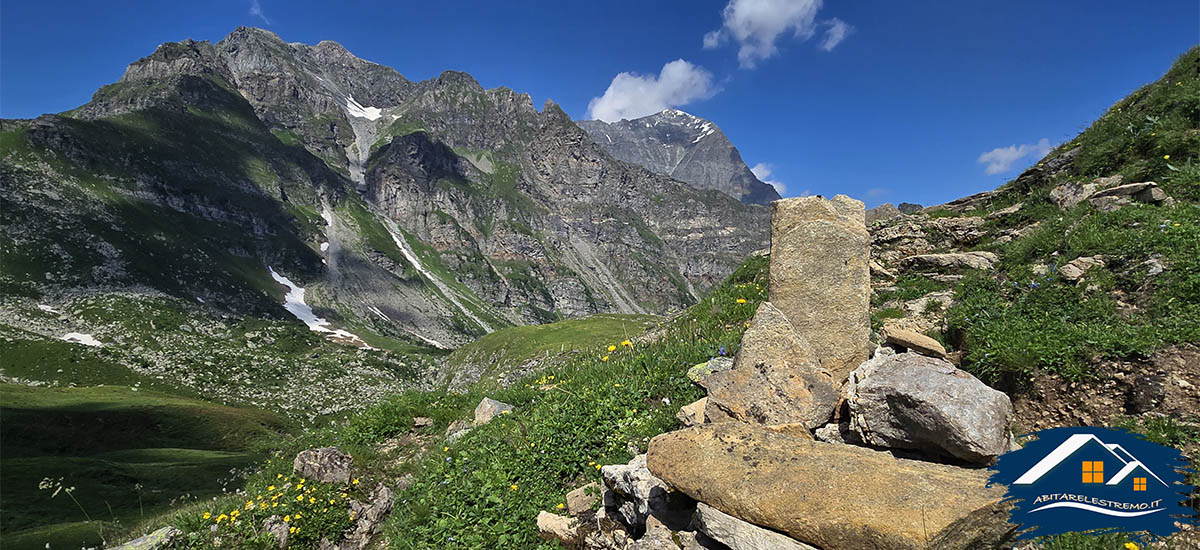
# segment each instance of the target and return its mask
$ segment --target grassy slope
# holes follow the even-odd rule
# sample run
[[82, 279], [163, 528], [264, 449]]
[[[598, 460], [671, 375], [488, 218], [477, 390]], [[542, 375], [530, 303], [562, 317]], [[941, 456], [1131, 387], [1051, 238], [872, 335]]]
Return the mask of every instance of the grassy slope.
[[[43, 548], [48, 541], [55, 547], [93, 546], [100, 542], [102, 528], [110, 535], [115, 531], [159, 510], [185, 495], [198, 500], [221, 494], [223, 480], [231, 477], [231, 471], [262, 459], [266, 446], [293, 427], [283, 418], [264, 411], [229, 407], [128, 386], [46, 388], [0, 384], [0, 422], [6, 427], [0, 434], [0, 444], [5, 450], [0, 483], [6, 488], [0, 498], [6, 548]], [[39, 490], [40, 480], [61, 478], [63, 486], [76, 487], [72, 494], [52, 497], [52, 490]], [[88, 517], [104, 524], [86, 522]], [[78, 499], [78, 508], [69, 498]]]
[[597, 314], [589, 317], [541, 325], [511, 327], [496, 331], [458, 349], [449, 355], [445, 364], [448, 369], [456, 371], [466, 368], [470, 365], [488, 365], [482, 374], [482, 380], [492, 380], [499, 372], [507, 372], [538, 357], [591, 348], [606, 342], [618, 343], [626, 339], [638, 336], [660, 318], [649, 315]]
[[[970, 277], [956, 288], [959, 304], [948, 313], [949, 341], [966, 349], [965, 366], [991, 382], [1022, 383], [1040, 368], [1074, 379], [1089, 376], [1092, 357], [1137, 358], [1172, 343], [1200, 341], [1200, 183], [1200, 46], [1184, 53], [1161, 80], [1145, 86], [1118, 103], [1080, 135], [1052, 152], [1041, 164], [1078, 147], [1080, 151], [1065, 172], [1052, 178], [1022, 177], [1005, 186], [987, 210], [994, 211], [1022, 201], [1022, 210], [1011, 217], [987, 222], [990, 230], [1012, 229], [1038, 221], [1041, 225], [1030, 236], [1002, 245], [983, 243], [977, 248], [999, 252], [1002, 264], [994, 275]], [[1085, 203], [1062, 213], [1048, 199], [1049, 190], [1060, 183], [1120, 174], [1129, 182], [1154, 180], [1178, 202], [1173, 206], [1131, 205], [1114, 212], [1098, 212]], [[1109, 265], [1089, 271], [1086, 285], [1073, 285], [1059, 278], [1055, 269], [1077, 257], [1104, 254]], [[1159, 257], [1168, 269], [1160, 275], [1151, 276], [1145, 261]], [[1122, 311], [1118, 301], [1134, 304], [1137, 309]], [[1048, 266], [1047, 274], [1033, 272], [1036, 265]]]
[[[597, 465], [628, 461], [632, 450], [644, 450], [650, 437], [675, 427], [678, 407], [700, 397], [703, 392], [685, 377], [687, 368], [718, 353], [719, 348], [735, 349], [754, 310], [766, 296], [766, 258], [753, 258], [698, 305], [663, 323], [651, 340], [624, 347], [616, 336], [604, 340], [589, 332], [575, 342], [583, 350], [565, 363], [503, 389], [489, 392], [479, 387], [463, 393], [437, 391], [403, 393], [352, 417], [346, 424], [311, 436], [304, 445], [335, 444], [354, 452], [358, 464], [385, 481], [406, 471], [414, 474], [414, 484], [396, 496], [403, 504], [392, 513], [388, 528], [393, 546], [406, 548], [554, 548], [538, 538], [533, 520], [538, 510], [555, 508], [572, 487], [600, 478]], [[441, 433], [451, 421], [470, 418], [473, 409], [484, 395], [515, 405], [516, 411], [472, 431], [444, 450], [437, 441], [426, 455], [400, 464], [378, 457], [371, 448], [385, 440], [408, 432], [414, 416], [432, 417], [436, 424], [425, 433]], [[213, 522], [200, 520], [201, 509], [184, 510], [176, 523], [202, 530]], [[248, 487], [257, 487], [282, 471], [278, 464], [265, 464], [263, 471], [250, 479]], [[618, 351], [608, 352], [607, 345], [617, 345]], [[565, 343], [565, 332], [554, 337]], [[199, 537], [194, 546], [205, 545]]]

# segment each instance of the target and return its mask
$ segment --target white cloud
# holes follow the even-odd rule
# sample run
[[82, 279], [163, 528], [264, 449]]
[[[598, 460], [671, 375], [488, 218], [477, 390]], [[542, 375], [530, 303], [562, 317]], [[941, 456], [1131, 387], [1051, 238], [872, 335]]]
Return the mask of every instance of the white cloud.
[[827, 52], [831, 51], [839, 44], [850, 34], [855, 30], [852, 26], [837, 18], [834, 18], [824, 23], [830, 26], [826, 31], [825, 37], [820, 45], [820, 49]]
[[[703, 39], [704, 49], [714, 49], [730, 39], [739, 45], [738, 57], [741, 68], [754, 68], [758, 62], [769, 58], [778, 53], [776, 42], [780, 36], [790, 31], [797, 39], [807, 40], [816, 34], [818, 25], [816, 17], [823, 0], [730, 0], [723, 11], [723, 24], [721, 28], [706, 34]], [[829, 52], [849, 35], [854, 28], [839, 19], [835, 18], [822, 23], [830, 26], [819, 48]]]
[[1007, 147], [998, 148], [982, 153], [976, 161], [981, 164], [986, 164], [985, 173], [991, 175], [1007, 172], [1018, 160], [1031, 156], [1038, 160], [1049, 153], [1052, 147], [1047, 138], [1043, 138], [1034, 144], [1011, 145]]
[[249, 10], [249, 14], [262, 20], [264, 24], [269, 25], [271, 24], [270, 20], [264, 14], [259, 0], [251, 0], [251, 5]]
[[623, 119], [632, 119], [659, 112], [669, 107], [679, 107], [694, 101], [709, 98], [718, 90], [714, 87], [712, 74], [706, 70], [681, 59], [666, 63], [658, 75], [642, 75], [626, 72], [616, 75], [603, 95], [592, 99], [588, 106], [588, 118], [611, 122]]
[[[762, 182], [772, 186], [780, 196], [784, 196], [787, 189], [785, 184], [779, 181], [770, 179], [773, 169], [772, 165], [765, 163], [759, 163], [750, 169], [754, 175]], [[808, 195], [806, 190], [805, 195]]]

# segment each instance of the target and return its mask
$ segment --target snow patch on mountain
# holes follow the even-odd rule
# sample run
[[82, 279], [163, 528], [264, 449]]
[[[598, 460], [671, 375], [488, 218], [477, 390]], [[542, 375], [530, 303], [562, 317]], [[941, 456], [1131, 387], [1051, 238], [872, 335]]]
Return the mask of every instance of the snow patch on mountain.
[[382, 109], [375, 107], [365, 107], [359, 103], [351, 96], [347, 96], [346, 101], [346, 106], [347, 113], [354, 117], [365, 118], [372, 121], [379, 119], [382, 115]]
[[276, 272], [272, 267], [268, 267], [271, 277], [277, 282], [288, 288], [284, 304], [285, 309], [302, 322], [312, 331], [325, 333], [333, 340], [352, 344], [367, 349], [376, 349], [368, 345], [359, 336], [344, 330], [330, 328], [330, 324], [326, 319], [316, 316], [312, 309], [305, 301], [305, 289], [295, 284], [288, 278]]
[[95, 347], [101, 347], [103, 346], [102, 342], [98, 341], [90, 334], [75, 332], [70, 332], [59, 338], [65, 341]]

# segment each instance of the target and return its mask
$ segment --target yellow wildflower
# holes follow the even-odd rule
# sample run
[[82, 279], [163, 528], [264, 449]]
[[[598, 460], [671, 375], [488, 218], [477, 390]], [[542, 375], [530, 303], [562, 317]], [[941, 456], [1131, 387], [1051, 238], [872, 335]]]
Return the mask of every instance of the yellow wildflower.
[[275, 485], [271, 485], [267, 488], [268, 490], [269, 491], [274, 491], [276, 487]]
[[289, 533], [295, 534], [296, 529], [294, 526], [289, 528]]
[[218, 524], [222, 522], [224, 520], [229, 518], [226, 514], [221, 514], [216, 518], [215, 522]]
[[291, 516], [289, 515], [285, 515], [283, 519], [284, 523], [292, 521], [291, 520]]
[[302, 485], [303, 484], [307, 481], [306, 480], [305, 478], [301, 478], [299, 483]]
[[309, 501], [310, 504], [314, 504], [316, 500], [315, 497], [311, 497], [310, 496]]
[[505, 410], [501, 412], [501, 414], [506, 415], [511, 414], [511, 410]]
[[335, 499], [330, 499], [329, 502], [329, 504], [334, 504], [336, 503]]
[[271, 507], [273, 508], [278, 506], [278, 502], [272, 502]]
[[602, 465], [600, 464], [595, 464], [595, 469], [600, 470], [602, 469]]
[[604, 355], [601, 359], [602, 362], [607, 362], [609, 359], [609, 355]]
[[360, 483], [360, 480], [357, 478], [356, 478], [352, 480], [352, 484], [356, 485]]
[[533, 442], [531, 442], [530, 445], [531, 448], [535, 447], [535, 443]]
[[449, 447], [448, 446], [443, 448], [443, 452], [447, 452], [449, 451]]
[[623, 386], [619, 383], [614, 383], [614, 387], [617, 388], [619, 388]]
[[743, 298], [738, 298], [735, 302], [739, 304], [743, 304], [747, 303], [747, 300]]
[[211, 518], [211, 513], [207, 512], [205, 512], [202, 517], [207, 520]]
[[1135, 543], [1131, 542], [1127, 542], [1124, 546], [1124, 550], [1139, 550], [1140, 547]]
[[631, 341], [627, 339], [621, 342], [621, 345], [626, 347], [630, 347], [630, 349], [633, 345]]
[[510, 486], [510, 490], [515, 491], [519, 490], [517, 489], [519, 488], [517, 484], [513, 484]]
[[614, 345], [610, 345], [607, 347], [607, 351], [612, 352], [616, 350], [616, 346]]
[[281, 479], [283, 477], [282, 474], [277, 474], [277, 479]]
[[1162, 156], [1164, 160], [1168, 160], [1170, 159], [1170, 155], [1169, 154], [1166, 154]]
[[347, 493], [343, 492], [339, 495], [343, 498], [345, 498], [349, 495]]
[[303, 515], [299, 512], [298, 512], [293, 516], [297, 519], [298, 519]]
[[556, 509], [561, 510], [565, 508], [565, 506], [563, 503], [559, 503], [558, 505], [557, 503]]
[[298, 501], [303, 501], [304, 498], [303, 495], [298, 495], [295, 500]]
[[251, 500], [247, 500], [245, 504], [245, 509], [249, 510], [253, 508], [254, 504], [255, 503]]

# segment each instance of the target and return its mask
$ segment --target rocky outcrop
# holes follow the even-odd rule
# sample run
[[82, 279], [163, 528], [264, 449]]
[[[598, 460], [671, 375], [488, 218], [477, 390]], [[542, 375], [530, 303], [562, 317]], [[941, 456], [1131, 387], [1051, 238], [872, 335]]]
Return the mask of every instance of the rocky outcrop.
[[351, 478], [352, 460], [351, 456], [334, 447], [326, 447], [306, 450], [298, 453], [293, 462], [294, 471], [299, 475], [327, 483], [335, 483], [344, 484], [349, 482]]
[[759, 180], [743, 161], [738, 151], [715, 123], [675, 109], [668, 109], [655, 114], [635, 119], [608, 123], [597, 120], [575, 122], [598, 144], [617, 159], [642, 166], [653, 172], [669, 176], [701, 189], [714, 189], [728, 194], [744, 202], [765, 205], [781, 197], [772, 186]]
[[1061, 266], [1058, 270], [1061, 277], [1065, 280], [1075, 282], [1083, 278], [1087, 271], [1095, 267], [1102, 266], [1105, 264], [1104, 257], [1099, 255], [1094, 256], [1077, 258]]
[[648, 469], [646, 455], [637, 455], [628, 464], [603, 466], [601, 473], [603, 481], [607, 489], [604, 493], [604, 505], [612, 517], [618, 518], [636, 536], [644, 532], [648, 518], [652, 515], [659, 521], [676, 529], [685, 528], [689, 523], [694, 503], [689, 498], [674, 492]]
[[818, 362], [811, 348], [782, 313], [769, 302], [764, 302], [760, 306], [744, 335], [741, 347], [735, 356], [733, 369], [706, 376], [701, 383], [709, 392], [706, 408], [716, 407], [735, 420], [765, 424], [803, 423], [809, 426], [821, 425], [829, 418], [839, 399], [833, 380], [828, 373], [818, 367]]
[[1012, 406], [1007, 395], [987, 386], [974, 377], [943, 360], [909, 352], [868, 362], [854, 372], [845, 392], [850, 414], [850, 427], [867, 443], [881, 448], [908, 449], [932, 458], [946, 457], [975, 464], [985, 464], [1009, 449]]
[[831, 199], [812, 197], [786, 199], [772, 203], [772, 220], [769, 299], [790, 322], [801, 337], [808, 341], [823, 367], [838, 384], [868, 356], [870, 278], [868, 242], [870, 238], [865, 226], [864, 204], [841, 194]]
[[901, 261], [901, 266], [909, 269], [920, 270], [929, 270], [940, 272], [968, 269], [991, 270], [999, 259], [995, 253], [982, 251], [971, 251], [973, 252], [911, 255]]
[[792, 438], [744, 423], [723, 423], [690, 428], [654, 437], [646, 459], [650, 470], [670, 486], [729, 515], [827, 550], [892, 550], [994, 548], [1012, 536], [1013, 528], [1008, 523], [1003, 486], [988, 487], [988, 472], [901, 459], [859, 447]]
[[895, 218], [903, 214], [897, 207], [890, 203], [885, 203], [865, 211], [865, 222], [868, 227], [872, 226], [877, 222], [887, 221]]

